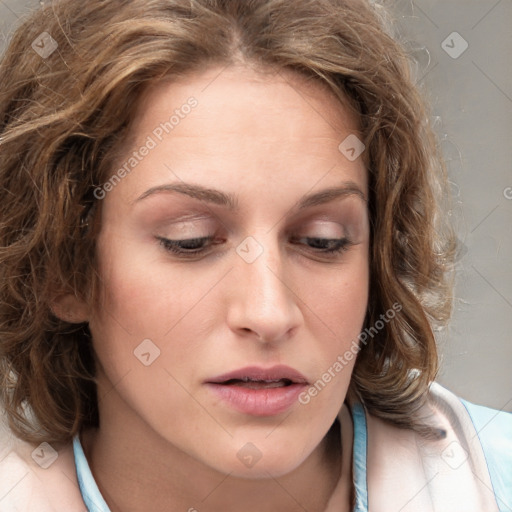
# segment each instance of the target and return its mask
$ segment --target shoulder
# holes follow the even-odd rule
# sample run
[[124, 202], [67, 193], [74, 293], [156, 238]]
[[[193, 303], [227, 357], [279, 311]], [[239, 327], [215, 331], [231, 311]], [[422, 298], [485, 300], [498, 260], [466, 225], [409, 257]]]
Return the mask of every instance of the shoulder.
[[[441, 439], [429, 440], [410, 430], [402, 429], [367, 414], [367, 464], [368, 496], [370, 509], [376, 512], [395, 509], [404, 512], [436, 511], [497, 512], [512, 510], [512, 473], [511, 469], [512, 415], [466, 402], [435, 382], [429, 389], [428, 397], [420, 413], [425, 422], [445, 432]], [[398, 490], [396, 482], [401, 482]]]
[[22, 511], [55, 512], [83, 512], [85, 508], [78, 486], [73, 455], [72, 445], [55, 446], [45, 443], [34, 445], [18, 439], [6, 425], [3, 410], [0, 409], [0, 512]]
[[[507, 510], [512, 510], [512, 413], [474, 404], [458, 397], [438, 384], [434, 384], [431, 388], [432, 399], [437, 402], [441, 401], [450, 404], [452, 423], [453, 428], [457, 428], [457, 422], [470, 424], [471, 428], [469, 430], [473, 439], [478, 439], [478, 443], [482, 450], [485, 463], [500, 509]], [[454, 426], [454, 419], [457, 420]]]

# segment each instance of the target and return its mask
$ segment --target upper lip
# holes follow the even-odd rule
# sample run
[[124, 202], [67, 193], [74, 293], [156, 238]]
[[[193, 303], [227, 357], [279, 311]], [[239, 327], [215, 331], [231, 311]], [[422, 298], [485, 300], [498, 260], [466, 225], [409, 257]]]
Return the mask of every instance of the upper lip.
[[286, 365], [278, 365], [268, 368], [263, 368], [254, 366], [250, 366], [238, 369], [212, 378], [205, 381], [208, 383], [224, 383], [230, 380], [244, 380], [244, 379], [256, 381], [271, 381], [288, 380], [294, 383], [307, 384], [307, 379], [300, 372]]

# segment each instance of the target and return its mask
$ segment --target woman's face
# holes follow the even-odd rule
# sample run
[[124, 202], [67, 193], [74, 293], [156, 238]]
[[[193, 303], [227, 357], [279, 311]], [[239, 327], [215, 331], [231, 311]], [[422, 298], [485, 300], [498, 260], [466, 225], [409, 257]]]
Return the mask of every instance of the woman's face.
[[[367, 176], [359, 152], [356, 121], [320, 84], [307, 84], [293, 73], [259, 74], [244, 67], [213, 68], [177, 82], [155, 85], [144, 94], [133, 125], [133, 143], [112, 173], [118, 176], [96, 194], [102, 198], [101, 229], [97, 245], [102, 299], [90, 313], [89, 322], [99, 366], [99, 390], [101, 429], [117, 423], [122, 432], [165, 441], [175, 449], [216, 470], [242, 476], [282, 475], [294, 469], [317, 449], [338, 414], [348, 388], [354, 361], [338, 359], [352, 346], [362, 327], [368, 300], [368, 257]], [[316, 391], [307, 392], [318, 380]]]

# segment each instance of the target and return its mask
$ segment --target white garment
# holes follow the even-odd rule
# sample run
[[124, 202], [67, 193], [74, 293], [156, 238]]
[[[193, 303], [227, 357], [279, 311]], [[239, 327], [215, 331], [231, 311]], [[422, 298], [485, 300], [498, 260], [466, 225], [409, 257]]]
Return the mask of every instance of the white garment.
[[[474, 405], [461, 400], [438, 384], [433, 384], [423, 413], [430, 414], [435, 424], [446, 431], [446, 438], [436, 441], [427, 441], [412, 431], [400, 429], [367, 414], [361, 404], [350, 405], [350, 416], [339, 414], [341, 429], [354, 428], [352, 462], [356, 501], [355, 512], [512, 512], [512, 414]], [[109, 512], [91, 473], [78, 438], [64, 446], [33, 446], [18, 439], [5, 427], [0, 432], [0, 512]], [[334, 511], [336, 507], [329, 506], [326, 512]], [[335, 501], [336, 489], [331, 502]]]

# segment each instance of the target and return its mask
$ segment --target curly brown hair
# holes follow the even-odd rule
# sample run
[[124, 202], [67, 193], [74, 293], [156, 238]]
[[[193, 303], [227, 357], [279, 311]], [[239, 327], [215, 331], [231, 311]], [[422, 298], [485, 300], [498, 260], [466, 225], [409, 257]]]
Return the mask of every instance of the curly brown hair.
[[[114, 160], [123, 146], [138, 99], [149, 84], [164, 78], [171, 80], [211, 64], [228, 65], [240, 61], [264, 67], [290, 70], [327, 85], [345, 105], [348, 101], [357, 112], [367, 150], [362, 154], [369, 176], [369, 206], [371, 227], [370, 294], [365, 329], [374, 325], [383, 313], [400, 303], [400, 312], [360, 348], [349, 391], [361, 400], [370, 413], [405, 428], [423, 428], [414, 416], [438, 370], [434, 326], [446, 323], [451, 312], [451, 263], [455, 238], [442, 213], [447, 181], [427, 109], [411, 75], [409, 57], [387, 28], [379, 7], [366, 0], [93, 0], [57, 0], [28, 16], [15, 32], [0, 65], [0, 359], [1, 397], [14, 433], [27, 441], [67, 441], [82, 428], [98, 424], [94, 355], [88, 325], [61, 321], [52, 312], [51, 303], [58, 294], [72, 293], [84, 300], [94, 300], [97, 282], [95, 240], [99, 207], [91, 210], [95, 202], [94, 192], [112, 173]], [[43, 32], [55, 51], [42, 56], [32, 44]], [[92, 210], [95, 229], [84, 229], [84, 217]]]

